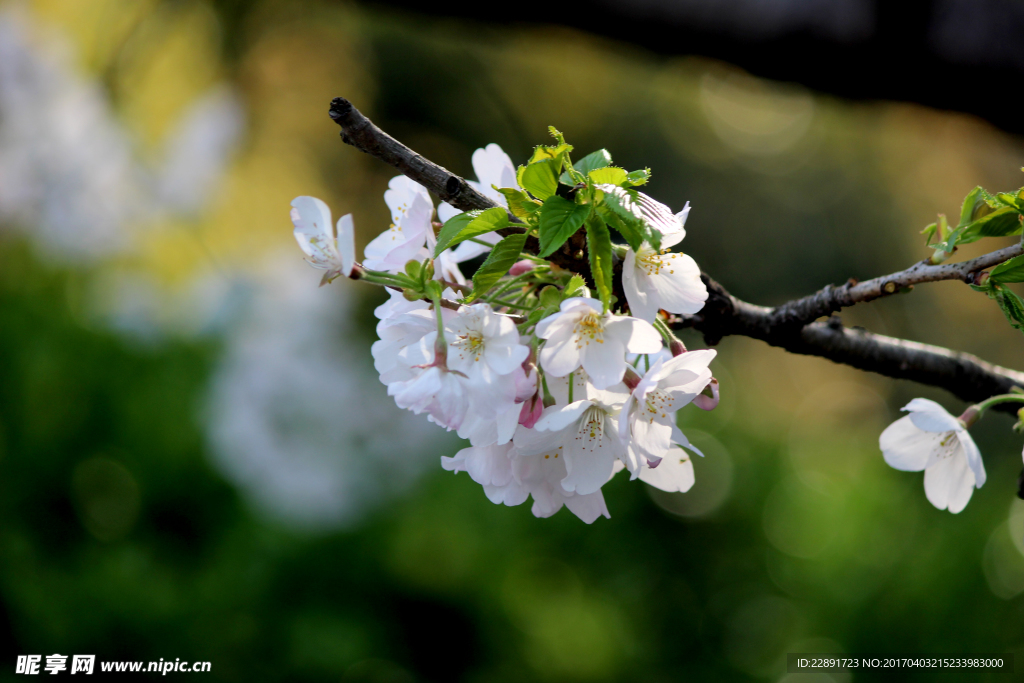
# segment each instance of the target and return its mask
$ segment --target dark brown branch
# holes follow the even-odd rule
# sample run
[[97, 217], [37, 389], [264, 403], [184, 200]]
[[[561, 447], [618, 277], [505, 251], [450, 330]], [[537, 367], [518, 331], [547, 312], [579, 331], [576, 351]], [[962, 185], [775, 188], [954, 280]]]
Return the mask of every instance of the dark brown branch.
[[[793, 353], [823, 357], [845, 365], [891, 377], [943, 388], [965, 401], [974, 402], [1024, 384], [1024, 373], [996, 366], [968, 354], [844, 327], [836, 316], [825, 322], [812, 322], [845, 307], [892, 294], [918, 283], [946, 280], [973, 282], [977, 273], [1024, 252], [1018, 244], [966, 262], [933, 266], [923, 262], [906, 270], [860, 283], [850, 282], [838, 287], [829, 286], [815, 294], [772, 308], [756, 306], [737, 299], [716, 282], [704, 274], [710, 297], [700, 314], [683, 319], [672, 326], [697, 328], [711, 346], [728, 335], [740, 335], [760, 340]], [[431, 162], [383, 132], [342, 97], [331, 102], [330, 116], [342, 129], [342, 141], [388, 163], [461, 211], [492, 208], [498, 205], [472, 188], [464, 179]], [[582, 274], [593, 286], [583, 233], [577, 233], [549, 259], [557, 266]], [[539, 245], [532, 235], [527, 241], [526, 250], [536, 255]], [[616, 263], [616, 294], [621, 299], [621, 267]], [[522, 228], [511, 226], [501, 233], [522, 232]], [[1009, 403], [994, 408], [1014, 412]]]
[[[988, 363], [972, 355], [926, 344], [879, 335], [864, 330], [845, 328], [835, 315], [827, 321], [812, 323], [801, 328], [779, 322], [774, 309], [752, 305], [735, 298], [720, 285], [705, 274], [702, 278], [708, 286], [709, 298], [702, 312], [672, 325], [677, 328], [690, 327], [703, 333], [708, 344], [716, 344], [723, 336], [736, 335], [754, 338], [793, 353], [823, 357], [838, 363], [898, 379], [905, 379], [944, 389], [966, 402], [976, 402], [996, 394], [1007, 393], [1015, 386], [1024, 387], [1024, 373]], [[994, 407], [1014, 414], [1019, 405], [1002, 404]]]
[[787, 325], [800, 327], [844, 308], [897, 293], [917, 284], [947, 280], [957, 280], [974, 285], [980, 273], [1024, 252], [1024, 246], [1019, 243], [964, 262], [949, 264], [932, 265], [926, 259], [905, 270], [859, 283], [852, 280], [839, 287], [829, 285], [812, 295], [791, 301], [772, 310], [770, 314], [770, 326]]
[[[346, 99], [338, 97], [332, 100], [328, 114], [341, 128], [341, 137], [344, 142], [395, 167], [402, 173], [456, 208], [463, 211], [494, 208], [497, 204], [476, 190], [461, 177], [430, 161], [390, 136], [375, 125]], [[550, 261], [562, 268], [581, 274], [592, 288], [594, 286], [585, 249], [585, 239], [582, 234], [567, 241], [559, 251], [549, 257]], [[539, 243], [536, 237], [530, 236], [524, 248], [528, 252], [536, 255], [539, 251]], [[524, 232], [523, 228], [513, 225], [496, 232], [504, 236]], [[510, 222], [520, 223], [518, 218], [509, 213]]]

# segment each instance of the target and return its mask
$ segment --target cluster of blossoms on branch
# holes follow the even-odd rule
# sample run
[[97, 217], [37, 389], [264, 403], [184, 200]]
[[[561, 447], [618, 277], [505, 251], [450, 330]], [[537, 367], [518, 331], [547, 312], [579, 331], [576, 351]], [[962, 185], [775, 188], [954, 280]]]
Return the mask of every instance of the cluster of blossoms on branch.
[[[291, 203], [296, 239], [312, 265], [325, 271], [322, 284], [344, 275], [388, 287], [390, 299], [376, 310], [378, 341], [371, 347], [375, 365], [394, 402], [467, 439], [470, 446], [441, 461], [444, 469], [468, 473], [492, 502], [518, 506], [532, 496], [534, 515], [546, 518], [565, 506], [587, 523], [609, 515], [601, 489], [619, 470], [666, 491], [687, 491], [695, 482], [689, 451], [699, 454], [676, 425], [676, 412], [691, 403], [707, 411], [718, 405], [718, 385], [710, 369], [715, 350], [687, 351], [665, 323], [665, 314], [695, 314], [709, 296], [693, 258], [668, 249], [683, 240], [689, 204], [678, 214], [636, 189], [648, 182], [649, 170], [626, 173], [603, 149], [571, 163], [572, 147], [553, 129], [557, 144], [537, 147], [528, 163], [517, 168], [495, 143], [475, 152], [471, 160], [478, 179], [470, 184], [499, 207], [463, 213], [443, 202], [436, 208], [426, 188], [403, 176], [392, 179], [384, 197], [393, 217], [391, 226], [367, 245], [362, 265], [356, 262], [351, 214], [333, 224], [328, 207], [315, 197], [299, 197]], [[591, 281], [552, 262], [552, 254], [571, 252], [570, 237], [583, 230]], [[620, 268], [624, 302], [613, 294], [613, 268]], [[486, 255], [469, 280], [459, 264]], [[610, 229], [627, 243], [613, 244]]]
[[[476, 150], [471, 160], [478, 179], [468, 183], [496, 206], [464, 213], [444, 202], [436, 207], [427, 189], [404, 175], [393, 178], [385, 195], [393, 224], [366, 246], [363, 264], [357, 263], [351, 214], [333, 224], [328, 206], [311, 196], [294, 199], [291, 213], [296, 239], [312, 265], [325, 271], [321, 285], [343, 276], [389, 287], [390, 299], [376, 310], [378, 340], [372, 349], [375, 366], [396, 403], [469, 440], [470, 446], [441, 461], [445, 470], [467, 472], [493, 502], [516, 506], [533, 497], [533, 514], [546, 518], [565, 506], [588, 524], [608, 513], [601, 489], [619, 470], [667, 492], [688, 491], [695, 482], [690, 452], [699, 454], [676, 425], [676, 412], [690, 404], [708, 411], [718, 405], [719, 389], [710, 369], [715, 350], [687, 351], [668, 326], [672, 316], [695, 316], [709, 297], [696, 262], [684, 253], [669, 251], [684, 238], [689, 204], [677, 213], [637, 189], [648, 182], [650, 170], [625, 171], [602, 148], [572, 163], [572, 147], [552, 128], [556, 144], [537, 146], [527, 164], [516, 168], [497, 144]], [[1024, 389], [986, 399], [956, 419], [933, 401], [918, 397], [903, 408], [910, 413], [883, 431], [879, 444], [887, 463], [898, 470], [923, 471], [926, 498], [939, 509], [959, 513], [986, 478], [982, 457], [967, 430], [993, 404], [1024, 401]], [[923, 231], [935, 253], [924, 265], [941, 265], [959, 246], [984, 238], [1021, 234], [1024, 192], [992, 194], [978, 187], [965, 198], [959, 224], [951, 227], [943, 216]], [[997, 302], [1011, 324], [1024, 332], [1024, 301], [1005, 285], [1024, 281], [1024, 255], [1019, 251], [987, 272], [970, 273], [969, 284]], [[459, 265], [486, 255], [467, 280]], [[1023, 408], [1016, 430], [1024, 432]]]

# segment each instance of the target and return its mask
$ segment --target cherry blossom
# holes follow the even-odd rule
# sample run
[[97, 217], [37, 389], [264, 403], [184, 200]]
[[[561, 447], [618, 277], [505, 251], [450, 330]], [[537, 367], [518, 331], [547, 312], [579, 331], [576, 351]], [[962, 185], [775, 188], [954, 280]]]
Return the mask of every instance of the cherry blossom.
[[700, 311], [708, 297], [708, 292], [700, 277], [700, 269], [691, 256], [667, 250], [678, 243], [685, 237], [684, 225], [689, 212], [689, 203], [676, 217], [680, 225], [679, 231], [664, 236], [661, 241], [662, 248], [660, 252], [644, 241], [637, 253], [628, 248], [624, 259], [622, 281], [631, 314], [649, 322], [653, 321], [659, 309], [678, 314], [694, 314]]
[[596, 388], [603, 389], [621, 381], [626, 367], [625, 355], [627, 351], [635, 353], [656, 353], [662, 348], [662, 340], [657, 331], [648, 323], [635, 318], [604, 313], [600, 302], [585, 298], [571, 298], [562, 302], [558, 312], [540, 321], [536, 329], [537, 336], [546, 341], [540, 353], [540, 363], [544, 370], [557, 377], [565, 376], [582, 366], [587, 372]]
[[[625, 461], [633, 479], [641, 476], [644, 463], [658, 468], [658, 462], [673, 450], [675, 444], [692, 448], [676, 424], [675, 413], [701, 393], [711, 380], [709, 365], [716, 355], [715, 350], [695, 350], [667, 360], [659, 359], [641, 379], [625, 401], [619, 421], [619, 435], [624, 444], [628, 444], [628, 457]], [[663, 473], [655, 478], [660, 481], [665, 478]]]
[[301, 196], [292, 200], [290, 214], [294, 227], [294, 235], [308, 262], [316, 268], [328, 271], [322, 277], [321, 285], [326, 284], [343, 275], [347, 277], [351, 275], [355, 267], [354, 223], [351, 214], [346, 214], [339, 219], [336, 226], [332, 225], [330, 209], [322, 200], [308, 196]]
[[963, 422], [954, 417], [934, 401], [916, 397], [901, 410], [910, 412], [883, 430], [879, 440], [885, 461], [893, 468], [905, 471], [924, 471], [924, 486], [927, 499], [938, 509], [947, 509], [952, 513], [958, 513], [968, 504], [974, 488], [979, 488], [985, 483], [986, 475], [980, 453]]
[[[507, 201], [504, 195], [497, 191], [493, 187], [519, 189], [514, 166], [509, 156], [494, 142], [485, 147], [475, 150], [472, 156], [472, 166], [479, 181], [467, 180], [472, 187], [502, 207], [507, 207]], [[489, 251], [490, 247], [474, 242], [467, 241], [457, 246], [453, 253], [455, 258], [460, 262], [473, 258]], [[448, 204], [442, 202], [438, 207], [438, 217], [443, 223], [461, 212]], [[488, 233], [474, 238], [480, 241], [494, 244], [500, 241], [500, 236], [495, 233]]]
[[389, 188], [383, 197], [391, 212], [392, 220], [390, 227], [369, 243], [365, 250], [364, 267], [374, 270], [396, 272], [401, 271], [407, 262], [419, 256], [426, 242], [428, 234], [432, 234], [433, 203], [426, 188], [404, 176], [395, 176], [389, 183]]
[[533, 430], [518, 429], [513, 441], [521, 455], [551, 455], [555, 458], [564, 460], [566, 475], [561, 481], [562, 489], [584, 495], [597, 491], [612, 476], [615, 460], [625, 460], [626, 448], [618, 438], [616, 416], [620, 407], [593, 400], [585, 399], [567, 405], [547, 407]]

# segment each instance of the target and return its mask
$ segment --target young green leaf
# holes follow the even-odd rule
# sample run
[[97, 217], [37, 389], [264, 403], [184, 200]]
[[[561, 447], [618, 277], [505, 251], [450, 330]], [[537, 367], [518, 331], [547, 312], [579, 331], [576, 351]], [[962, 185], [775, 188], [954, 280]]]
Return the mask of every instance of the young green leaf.
[[643, 185], [647, 183], [651, 177], [651, 173], [649, 169], [643, 169], [630, 172], [627, 175], [627, 183], [635, 187]]
[[586, 282], [580, 275], [574, 274], [570, 279], [563, 292], [564, 298], [570, 298], [583, 295], [582, 293], [586, 288]]
[[473, 276], [473, 294], [467, 299], [472, 300], [483, 296], [505, 275], [520, 256], [527, 237], [525, 233], [507, 236], [493, 247], [487, 258]]
[[612, 293], [612, 245], [608, 229], [604, 223], [596, 214], [591, 214], [586, 223], [587, 239], [591, 270], [601, 300], [606, 311], [610, 308]]
[[624, 169], [618, 167], [610, 166], [589, 171], [587, 175], [594, 184], [609, 184], [621, 186], [627, 181], [627, 175]]
[[1004, 288], [997, 291], [995, 296], [996, 300], [1007, 319], [1013, 327], [1024, 332], [1024, 300], [1014, 293]]
[[978, 216], [975, 215], [976, 210], [981, 209], [980, 205], [985, 205], [985, 200], [983, 196], [984, 191], [982, 187], [978, 186], [968, 193], [963, 202], [958, 227], [964, 227], [975, 220]]
[[445, 249], [452, 248], [467, 239], [507, 227], [508, 219], [505, 209], [498, 207], [485, 210], [476, 210], [456, 215], [444, 224], [438, 236], [434, 254], [435, 258], [441, 254]]
[[984, 237], [999, 237], [1020, 234], [1021, 230], [1020, 214], [1014, 209], [1004, 206], [975, 220], [966, 226], [958, 229], [961, 233], [958, 240], [959, 244], [968, 244], [979, 240]]
[[523, 191], [512, 188], [494, 188], [503, 195], [504, 195], [508, 203], [509, 209], [516, 217], [528, 222], [536, 218], [535, 213], [541, 206], [541, 203], [531, 198]]
[[542, 201], [555, 194], [558, 184], [556, 171], [560, 168], [560, 160], [549, 159], [529, 164], [523, 169], [519, 179], [520, 186]]
[[582, 225], [591, 209], [591, 205], [577, 205], [557, 195], [552, 195], [546, 199], [540, 210], [539, 236], [540, 244], [540, 251], [537, 255], [544, 259], [563, 245]]
[[[610, 153], [606, 149], [601, 149], [587, 155], [573, 164], [573, 168], [581, 174], [585, 176], [592, 170], [609, 166], [613, 163]], [[573, 186], [575, 183], [568, 172], [563, 172], [558, 180], [563, 184]]]
[[607, 167], [612, 165], [612, 158], [609, 152], [605, 149], [600, 149], [585, 156], [573, 164], [574, 168], [582, 174], [586, 175], [592, 170]]
[[635, 252], [639, 250], [644, 240], [645, 228], [642, 222], [634, 219], [625, 219], [620, 216], [604, 205], [599, 205], [598, 212], [601, 217], [609, 227], [617, 231]]
[[560, 144], [555, 146], [548, 146], [540, 145], [536, 147], [528, 163], [533, 164], [539, 161], [550, 160], [557, 160], [565, 153], [571, 152], [573, 148], [572, 145], [564, 144]]
[[1024, 282], [1024, 255], [1020, 255], [1001, 264], [992, 269], [989, 274], [989, 281], [999, 283], [1013, 283]]

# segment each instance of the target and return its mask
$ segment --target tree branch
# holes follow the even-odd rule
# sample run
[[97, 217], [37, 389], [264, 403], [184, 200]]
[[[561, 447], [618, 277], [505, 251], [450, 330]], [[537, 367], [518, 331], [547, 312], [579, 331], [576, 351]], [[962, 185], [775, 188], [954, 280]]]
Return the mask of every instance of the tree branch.
[[[702, 274], [710, 295], [701, 313], [673, 322], [673, 328], [691, 327], [703, 333], [709, 346], [728, 335], [748, 336], [794, 353], [822, 357], [835, 362], [890, 377], [943, 388], [963, 400], [973, 402], [1008, 391], [1015, 386], [1024, 387], [1024, 373], [990, 364], [970, 354], [844, 327], [837, 316], [826, 322], [812, 322], [843, 308], [889, 295], [920, 283], [947, 280], [975, 281], [977, 273], [1024, 252], [1019, 244], [961, 263], [932, 266], [923, 261], [904, 271], [858, 283], [851, 281], [837, 288], [830, 285], [815, 294], [773, 308], [761, 307], [737, 299], [711, 278]], [[331, 102], [330, 116], [342, 129], [342, 141], [390, 164], [456, 208], [464, 211], [492, 208], [498, 205], [471, 187], [464, 179], [429, 161], [382, 131], [346, 100], [338, 97]], [[583, 235], [578, 233], [549, 259], [558, 266], [582, 274], [593, 285]], [[526, 250], [536, 255], [539, 246], [535, 237], [528, 238]], [[511, 226], [499, 232], [503, 234], [521, 233], [523, 228]], [[616, 263], [615, 284], [621, 285], [621, 265]], [[1008, 403], [994, 407], [1013, 413]]]
[[[689, 327], [702, 332], [708, 345], [717, 344], [723, 336], [736, 335], [754, 338], [793, 353], [822, 357], [838, 363], [897, 379], [905, 379], [944, 389], [966, 402], [976, 402], [996, 394], [1007, 393], [1015, 386], [1024, 388], [1024, 373], [991, 364], [972, 355], [936, 346], [874, 334], [865, 330], [844, 327], [837, 316], [801, 327], [779, 322], [775, 309], [757, 306], [737, 299], [706, 274], [701, 275], [709, 290], [709, 299], [699, 314], [682, 319], [671, 326], [676, 329]], [[993, 408], [1014, 414], [1018, 407], [1002, 404]]]
[[1024, 245], [1018, 243], [964, 262], [949, 264], [931, 265], [926, 259], [905, 270], [879, 277], [860, 283], [852, 280], [839, 287], [829, 285], [812, 295], [791, 301], [773, 309], [770, 314], [770, 326], [785, 325], [800, 327], [844, 308], [897, 293], [916, 284], [948, 280], [958, 280], [970, 284], [976, 284], [977, 276], [984, 270], [1024, 253]]
[[[393, 166], [405, 175], [435, 194], [443, 201], [462, 211], [493, 208], [499, 205], [476, 190], [462, 178], [425, 158], [390, 136], [375, 125], [346, 99], [338, 97], [332, 100], [329, 111], [330, 118], [341, 127], [341, 137], [344, 142]], [[581, 235], [567, 241], [560, 250], [547, 258], [562, 268], [581, 274], [593, 289], [594, 284], [585, 250], [585, 238]], [[524, 248], [528, 253], [539, 254], [539, 242], [536, 237], [530, 235]], [[513, 225], [497, 231], [503, 236], [524, 232], [524, 228]], [[509, 221], [522, 225], [521, 221], [509, 212]]]

